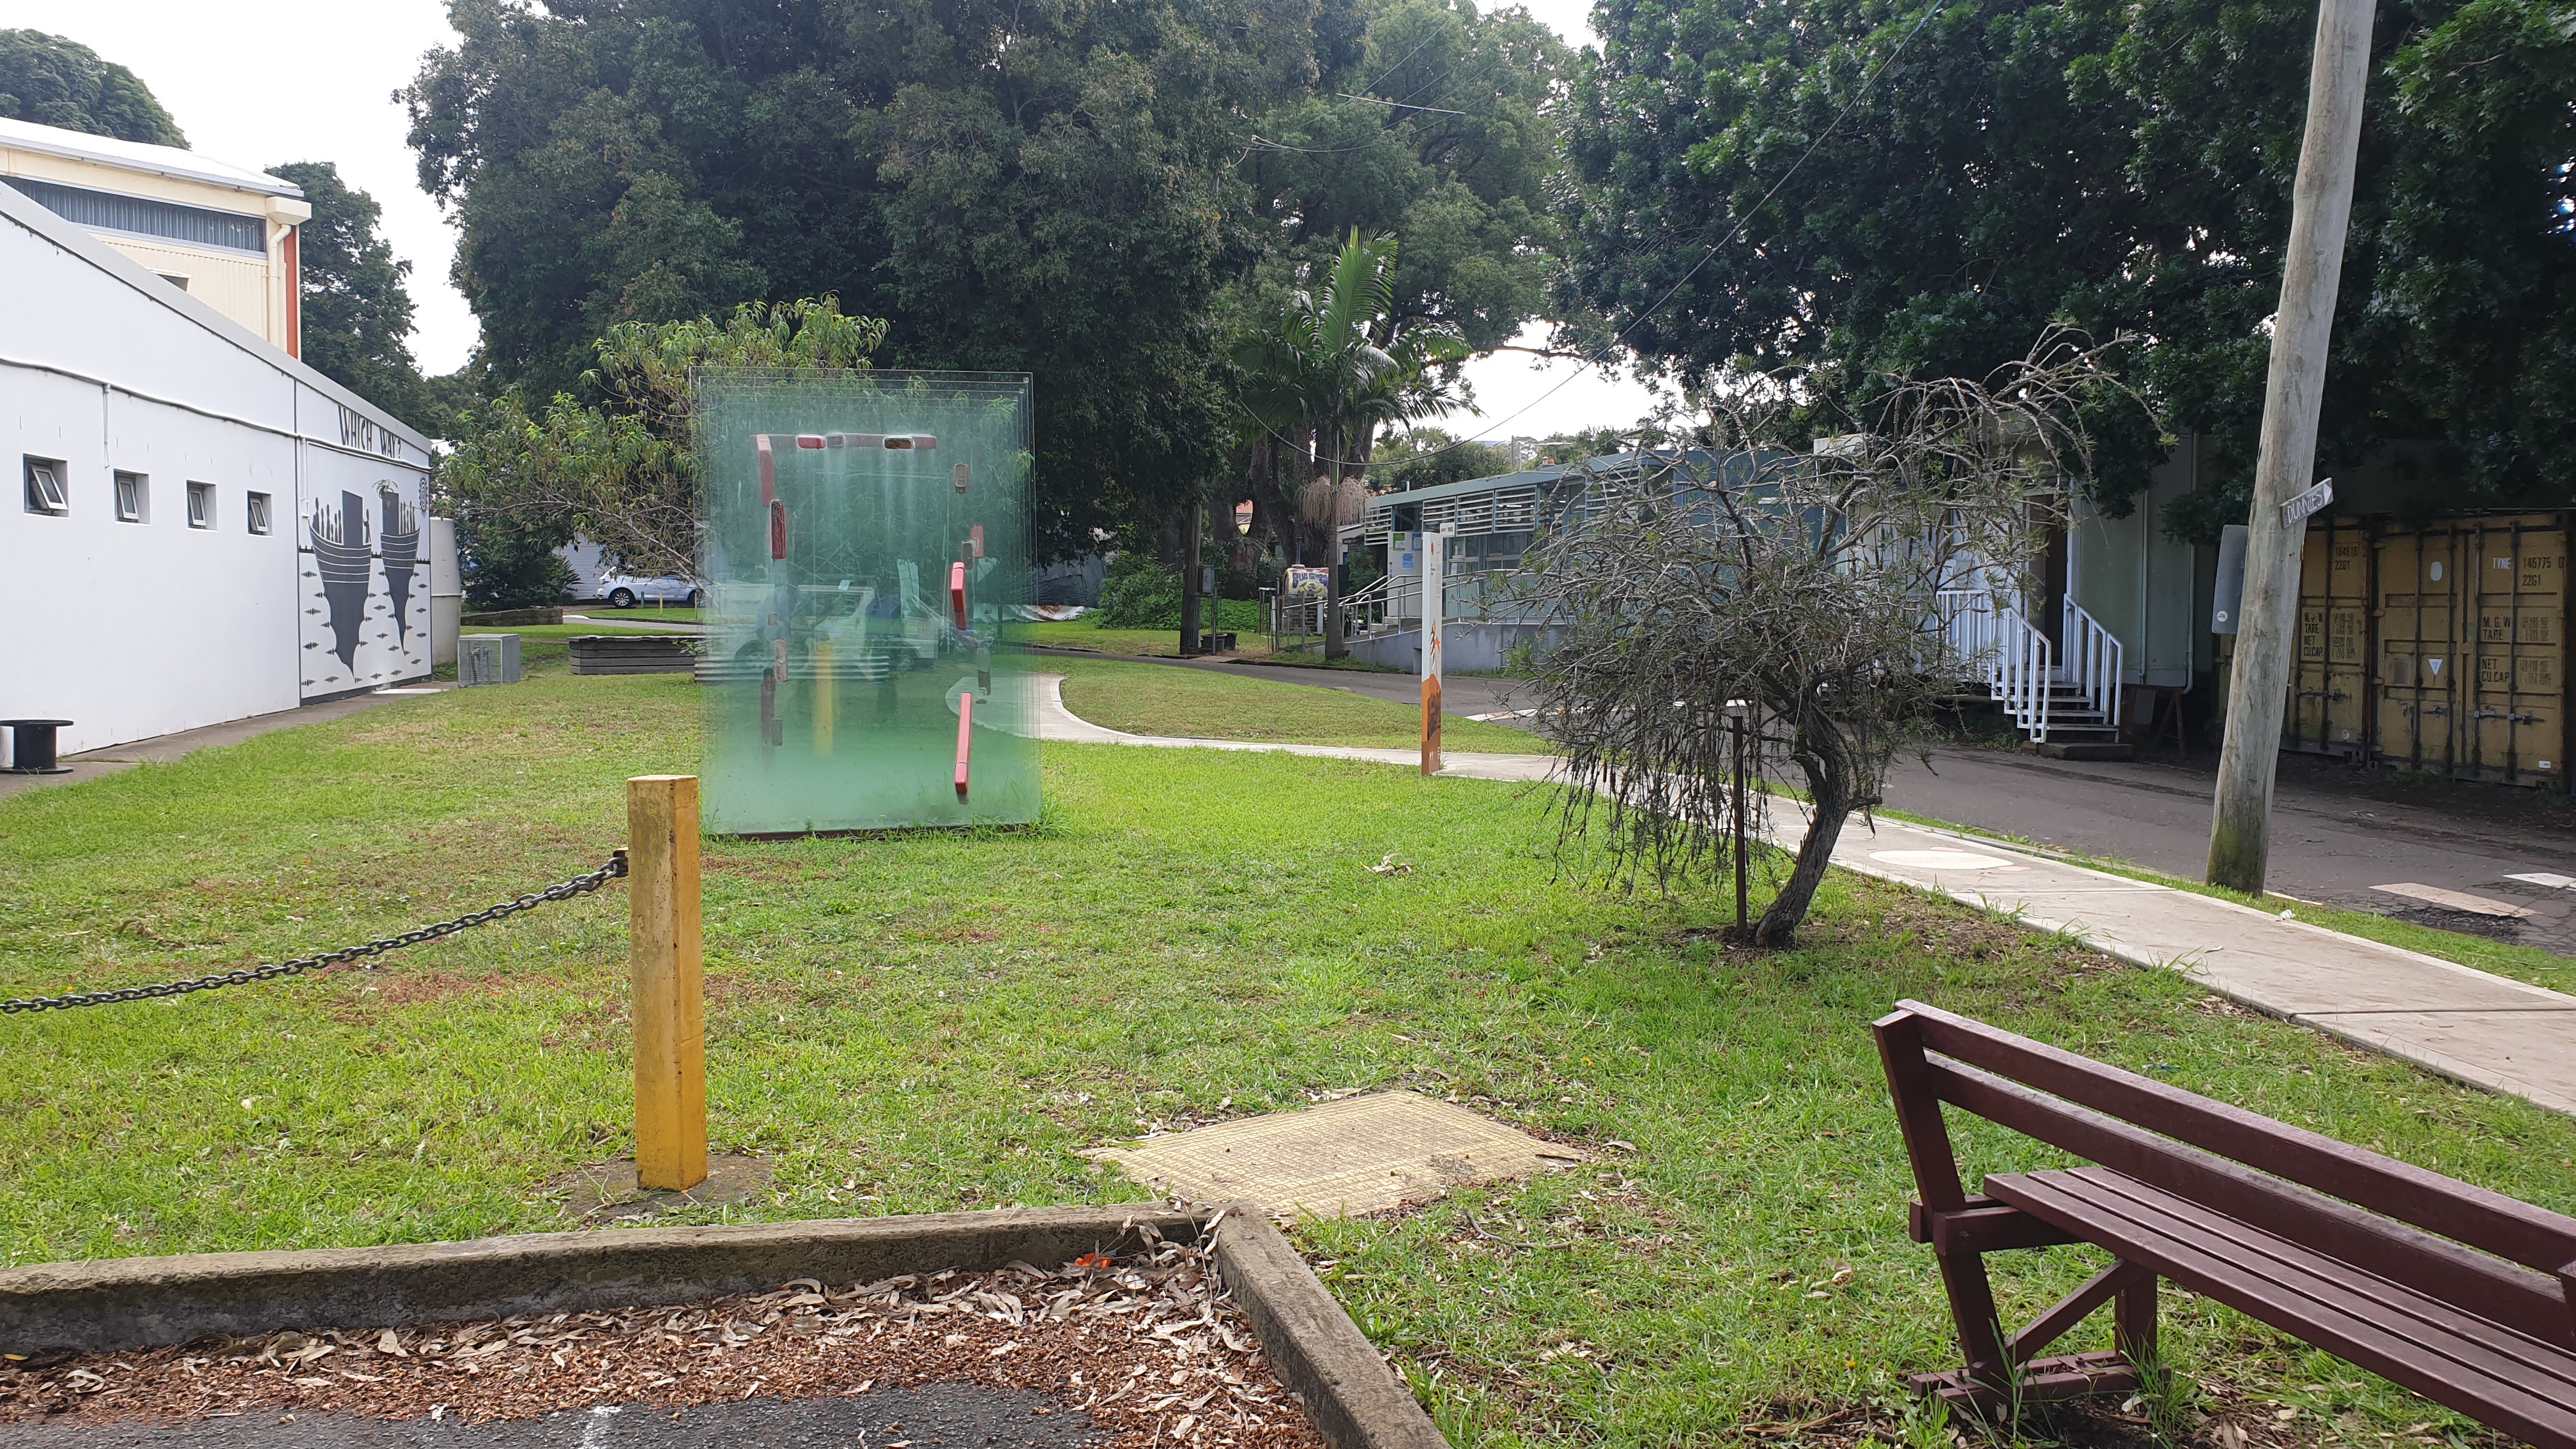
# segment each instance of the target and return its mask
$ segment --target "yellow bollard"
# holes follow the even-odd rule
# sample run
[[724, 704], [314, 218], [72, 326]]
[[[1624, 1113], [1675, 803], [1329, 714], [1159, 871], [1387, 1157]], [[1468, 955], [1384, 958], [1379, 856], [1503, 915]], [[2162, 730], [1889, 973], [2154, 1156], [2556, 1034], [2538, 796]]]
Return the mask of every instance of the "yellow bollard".
[[628, 780], [631, 1015], [635, 1037], [637, 1186], [647, 1189], [685, 1190], [708, 1178], [701, 938], [699, 779], [689, 776], [644, 776]]
[[1421, 773], [1426, 776], [1437, 774], [1444, 768], [1442, 753], [1442, 681], [1436, 674], [1421, 680], [1422, 711], [1421, 726]]
[[808, 655], [813, 711], [813, 733], [815, 754], [827, 757], [833, 752], [837, 685], [834, 669], [834, 647], [829, 639], [818, 639], [809, 646]]

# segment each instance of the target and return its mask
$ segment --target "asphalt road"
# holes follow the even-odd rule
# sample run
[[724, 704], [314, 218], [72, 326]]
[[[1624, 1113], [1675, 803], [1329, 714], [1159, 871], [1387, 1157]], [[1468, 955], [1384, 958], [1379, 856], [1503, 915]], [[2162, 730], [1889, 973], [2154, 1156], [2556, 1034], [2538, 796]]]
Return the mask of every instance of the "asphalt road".
[[[2513, 874], [2576, 874], [2576, 836], [2540, 809], [2528, 790], [2430, 783], [2411, 791], [2419, 800], [2390, 800], [2389, 780], [2355, 775], [2347, 767], [2286, 758], [2276, 792], [2268, 887], [2281, 894], [2525, 942], [2576, 955], [2576, 892], [2512, 880]], [[1911, 759], [1898, 762], [1887, 787], [1887, 803], [1894, 809], [2193, 879], [2204, 875], [2212, 811], [2214, 755], [2187, 763], [2058, 761], [2005, 750], [1954, 749], [1934, 752], [1930, 769]], [[2516, 920], [2445, 910], [2377, 887], [2411, 883], [2457, 891], [2533, 913]]]
[[913, 1390], [880, 1390], [862, 1397], [788, 1400], [762, 1398], [669, 1411], [639, 1405], [568, 1411], [537, 1419], [468, 1424], [453, 1420], [373, 1420], [333, 1414], [243, 1416], [145, 1424], [60, 1423], [0, 1424], [0, 1449], [110, 1449], [114, 1446], [150, 1446], [154, 1449], [892, 1449], [899, 1440], [914, 1449], [1076, 1449], [1104, 1442], [1087, 1415], [1062, 1409], [1042, 1417], [1032, 1411], [1051, 1402], [1044, 1395], [946, 1383]]

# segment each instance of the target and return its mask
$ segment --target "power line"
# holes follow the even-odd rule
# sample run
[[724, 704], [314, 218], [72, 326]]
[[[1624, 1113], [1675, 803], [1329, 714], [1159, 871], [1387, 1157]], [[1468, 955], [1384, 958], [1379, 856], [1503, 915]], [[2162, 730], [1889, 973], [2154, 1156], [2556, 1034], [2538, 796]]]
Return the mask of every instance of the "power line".
[[[1947, 2], [1936, 0], [1884, 59], [1870, 70], [1861, 87], [1763, 196], [1669, 288], [1658, 299], [1613, 336], [1613, 346], [1621, 342], [1685, 287], [1715, 254], [1736, 239], [1748, 225], [1791, 180], [1873, 88], [1876, 81]], [[1598, 361], [1586, 361], [1528, 403], [1478, 433], [1413, 457], [1430, 458], [1477, 442], [1535, 408], [1590, 369], [1601, 366]], [[1366, 461], [1317, 458], [1315, 463], [1367, 468]], [[1290, 442], [1263, 423], [1263, 429], [1282, 442]]]

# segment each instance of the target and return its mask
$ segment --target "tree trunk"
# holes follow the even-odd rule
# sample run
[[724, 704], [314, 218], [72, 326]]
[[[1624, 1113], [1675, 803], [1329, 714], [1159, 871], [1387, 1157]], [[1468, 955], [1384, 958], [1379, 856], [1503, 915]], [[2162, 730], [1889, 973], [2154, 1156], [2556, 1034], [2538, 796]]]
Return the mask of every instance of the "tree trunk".
[[[1324, 558], [1328, 573], [1323, 657], [1328, 661], [1345, 658], [1348, 652], [1342, 618], [1342, 599], [1344, 575], [1339, 519], [1336, 515], [1324, 525], [1325, 539]], [[1319, 437], [1328, 441], [1328, 456], [1333, 458], [1331, 476], [1337, 487], [1342, 475], [1340, 438], [1326, 432]]]
[[1187, 658], [1200, 652], [1202, 596], [1200, 575], [1203, 552], [1203, 503], [1194, 499], [1187, 507], [1183, 526], [1182, 605], [1179, 654]]
[[1279, 442], [1265, 433], [1251, 446], [1245, 485], [1253, 505], [1251, 536], [1280, 547], [1283, 553], [1293, 551], [1293, 541], [1287, 530], [1293, 528], [1293, 512], [1285, 507], [1278, 480]]
[[1808, 827], [1788, 879], [1753, 928], [1753, 945], [1771, 949], [1790, 947], [1830, 863], [1841, 831], [1854, 806], [1854, 770], [1842, 740], [1829, 729], [1802, 732], [1802, 748], [1795, 753], [1810, 790]]

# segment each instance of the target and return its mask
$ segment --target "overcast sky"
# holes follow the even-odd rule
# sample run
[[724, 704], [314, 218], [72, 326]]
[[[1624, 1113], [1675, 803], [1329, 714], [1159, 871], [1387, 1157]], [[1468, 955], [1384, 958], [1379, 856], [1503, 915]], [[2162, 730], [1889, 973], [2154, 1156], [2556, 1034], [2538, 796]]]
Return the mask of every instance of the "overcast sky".
[[[451, 40], [442, 0], [263, 0], [251, 25], [243, 9], [182, 0], [6, 0], [0, 23], [67, 36], [136, 71], [175, 118], [197, 151], [258, 169], [289, 161], [335, 161], [345, 181], [372, 194], [385, 210], [384, 233], [398, 255], [413, 264], [409, 288], [418, 308], [414, 355], [431, 374], [463, 364], [477, 337], [476, 321], [448, 277], [455, 241], [436, 204], [419, 190], [403, 110], [390, 96], [415, 75], [422, 52]], [[1569, 364], [1534, 366], [1527, 356], [1505, 353], [1474, 362], [1467, 369], [1483, 411], [1473, 422], [1460, 415], [1442, 424], [1455, 434], [1488, 430], [1494, 438], [1632, 423], [1651, 406], [1644, 389], [1587, 373], [1564, 383]], [[1575, 44], [1590, 43], [1589, 0], [1527, 0], [1532, 13]]]

